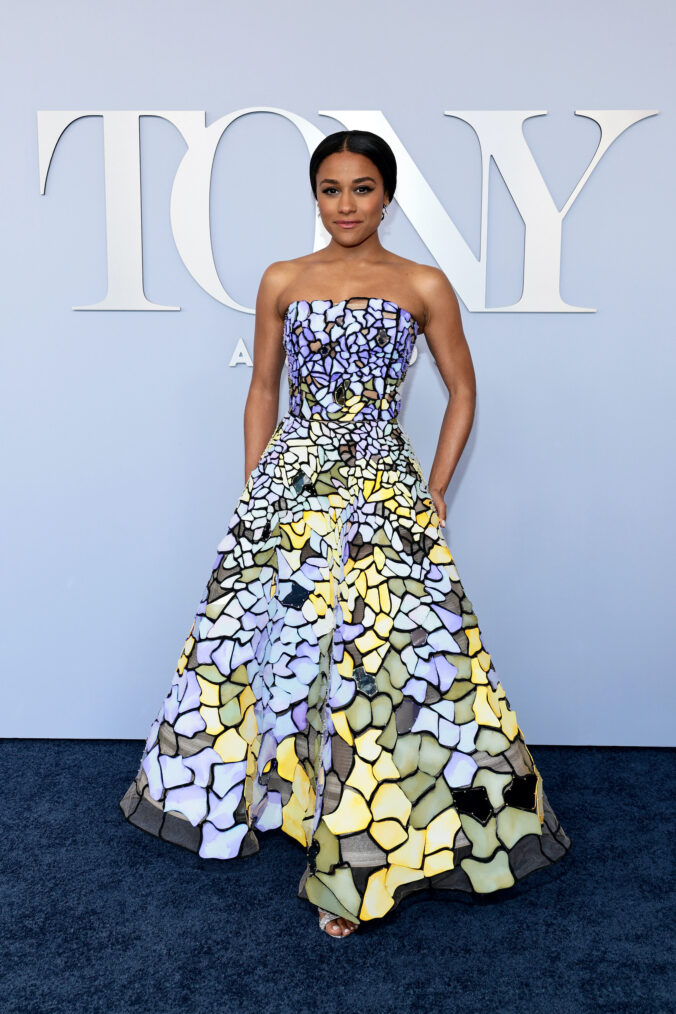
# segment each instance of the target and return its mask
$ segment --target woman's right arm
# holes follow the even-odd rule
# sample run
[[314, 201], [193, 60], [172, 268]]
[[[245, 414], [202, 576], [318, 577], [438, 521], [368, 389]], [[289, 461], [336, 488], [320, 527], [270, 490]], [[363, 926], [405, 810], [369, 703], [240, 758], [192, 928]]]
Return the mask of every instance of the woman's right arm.
[[286, 278], [283, 262], [274, 262], [263, 273], [256, 301], [253, 359], [253, 369], [244, 414], [245, 468], [245, 484], [262, 455], [276, 427], [279, 407], [279, 388], [285, 353], [282, 341], [283, 321], [278, 312], [279, 294]]

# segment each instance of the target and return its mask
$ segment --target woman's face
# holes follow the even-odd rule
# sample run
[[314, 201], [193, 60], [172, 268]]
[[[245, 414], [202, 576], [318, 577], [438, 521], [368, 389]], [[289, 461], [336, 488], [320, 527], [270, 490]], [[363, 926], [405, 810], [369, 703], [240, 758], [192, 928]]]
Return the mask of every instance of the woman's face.
[[319, 164], [316, 183], [318, 205], [323, 224], [334, 240], [344, 245], [356, 245], [374, 232], [381, 223], [383, 208], [387, 203], [382, 176], [373, 162], [363, 155], [347, 151], [332, 153]]

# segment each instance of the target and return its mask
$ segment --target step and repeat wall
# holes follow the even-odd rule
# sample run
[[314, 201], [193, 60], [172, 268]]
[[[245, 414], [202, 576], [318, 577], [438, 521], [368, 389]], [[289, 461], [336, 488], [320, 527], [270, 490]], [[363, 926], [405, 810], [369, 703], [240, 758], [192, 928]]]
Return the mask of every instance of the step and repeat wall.
[[[317, 217], [308, 175], [309, 155], [323, 136], [340, 129], [369, 129], [385, 137], [398, 158], [398, 189], [379, 234], [386, 249], [444, 270], [458, 296], [478, 383], [473, 430], [447, 492], [447, 539], [501, 681], [529, 744], [673, 745], [674, 682], [663, 638], [674, 612], [675, 427], [673, 310], [674, 138], [673, 10], [655, 1], [618, 15], [614, 4], [572, 2], [563, 13], [520, 0], [510, 5], [367, 3], [348, 10], [303, 3], [254, 5], [131, 3], [96, 8], [66, 1], [12, 7], [3, 46], [2, 416], [3, 698], [0, 735], [13, 737], [142, 738], [167, 691], [220, 541], [244, 484], [243, 410], [251, 374], [256, 291], [266, 265], [318, 250], [330, 240]], [[403, 391], [402, 422], [428, 476], [448, 394], [422, 334]], [[280, 416], [287, 408], [286, 371], [280, 387]]]

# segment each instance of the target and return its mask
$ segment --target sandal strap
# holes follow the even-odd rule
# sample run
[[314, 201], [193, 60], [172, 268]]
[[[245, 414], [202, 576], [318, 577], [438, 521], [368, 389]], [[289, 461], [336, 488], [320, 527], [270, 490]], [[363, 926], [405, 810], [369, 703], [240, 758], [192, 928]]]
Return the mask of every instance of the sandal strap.
[[328, 912], [324, 912], [324, 914], [319, 917], [319, 925], [320, 929], [324, 930], [327, 924], [332, 921], [342, 917], [341, 916]]

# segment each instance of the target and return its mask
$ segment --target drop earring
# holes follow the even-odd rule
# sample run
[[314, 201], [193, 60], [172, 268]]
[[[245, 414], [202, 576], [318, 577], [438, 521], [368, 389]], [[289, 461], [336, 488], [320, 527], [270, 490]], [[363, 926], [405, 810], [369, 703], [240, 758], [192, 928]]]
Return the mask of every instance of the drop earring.
[[381, 221], [382, 221], [387, 213], [388, 205], [383, 205], [383, 211], [381, 217]]

